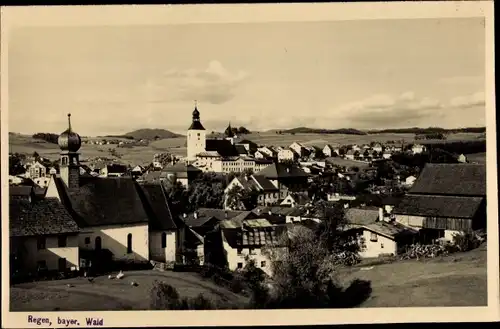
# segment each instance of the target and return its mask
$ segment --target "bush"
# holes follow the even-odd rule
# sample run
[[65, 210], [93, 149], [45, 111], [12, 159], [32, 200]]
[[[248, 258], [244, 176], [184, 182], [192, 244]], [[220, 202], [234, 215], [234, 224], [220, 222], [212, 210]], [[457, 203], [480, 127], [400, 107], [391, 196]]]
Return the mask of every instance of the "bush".
[[230, 282], [229, 287], [231, 291], [238, 294], [244, 291], [246, 287], [246, 284], [244, 280], [241, 276], [237, 275], [236, 274]]
[[201, 294], [194, 298], [180, 297], [179, 294], [175, 288], [163, 282], [155, 282], [151, 290], [150, 299], [151, 308], [155, 310], [211, 310], [217, 308], [215, 304], [208, 298]]
[[452, 244], [459, 250], [457, 251], [463, 252], [471, 250], [476, 248], [480, 246], [481, 242], [481, 241], [475, 234], [467, 233], [460, 233], [462, 234], [457, 234], [453, 235], [452, 242]]

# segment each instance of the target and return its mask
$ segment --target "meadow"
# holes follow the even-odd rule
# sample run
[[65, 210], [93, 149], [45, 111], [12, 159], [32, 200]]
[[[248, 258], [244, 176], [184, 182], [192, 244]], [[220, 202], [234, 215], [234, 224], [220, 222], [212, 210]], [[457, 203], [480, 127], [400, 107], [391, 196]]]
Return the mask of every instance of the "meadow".
[[[372, 294], [360, 307], [484, 306], [487, 304], [487, 287], [486, 244], [475, 250], [433, 259], [398, 261], [393, 263], [374, 265], [367, 264], [348, 268], [341, 268], [338, 273], [340, 282], [346, 286], [354, 279], [371, 281]], [[18, 284], [10, 288], [10, 311], [69, 311], [112, 310], [144, 310], [149, 308], [149, 292], [155, 280], [165, 282], [176, 288], [183, 297], [194, 297], [201, 293], [208, 298], [241, 307], [248, 303], [248, 298], [236, 294], [205, 279], [194, 273], [147, 271], [124, 272], [126, 276], [121, 280], [110, 280], [105, 276], [97, 277], [93, 283], [81, 278]], [[138, 283], [137, 287], [129, 285], [131, 280]]]
[[[294, 142], [299, 142], [307, 146], [316, 146], [323, 147], [327, 144], [337, 145], [360, 144], [366, 144], [372, 142], [386, 143], [388, 141], [395, 141], [399, 144], [404, 143], [406, 144], [415, 142], [415, 134], [393, 134], [389, 133], [383, 134], [356, 135], [340, 134], [281, 134], [269, 133], [254, 133], [243, 136], [240, 138], [250, 140], [259, 145], [274, 146], [288, 146]], [[133, 165], [144, 165], [150, 163], [155, 153], [169, 152], [175, 155], [182, 157], [186, 155], [186, 137], [163, 139], [151, 142], [148, 146], [118, 147], [115, 145], [103, 145], [83, 144], [80, 150], [81, 159], [97, 157], [111, 157], [108, 150], [115, 147], [118, 153], [122, 155], [121, 162]], [[9, 135], [9, 151], [13, 153], [18, 153], [31, 154], [35, 151], [44, 157], [54, 160], [58, 159], [60, 151], [58, 145], [34, 139], [29, 136], [21, 135]], [[477, 140], [481, 134], [469, 133], [459, 133], [449, 135], [447, 141], [458, 141]], [[443, 142], [438, 140], [434, 142]], [[424, 141], [427, 143], [432, 141]]]

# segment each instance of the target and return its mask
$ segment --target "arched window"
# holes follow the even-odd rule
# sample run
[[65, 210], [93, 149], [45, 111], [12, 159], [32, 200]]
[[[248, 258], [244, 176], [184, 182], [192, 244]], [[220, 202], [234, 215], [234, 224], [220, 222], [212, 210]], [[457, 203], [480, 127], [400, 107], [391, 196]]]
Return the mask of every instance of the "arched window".
[[132, 235], [130, 232], [127, 236], [127, 253], [132, 253]]
[[102, 242], [100, 237], [96, 237], [95, 240], [95, 249], [97, 250], [101, 250], [102, 246]]
[[165, 232], [163, 232], [161, 236], [161, 246], [162, 248], [166, 248], [166, 239], [167, 237]]

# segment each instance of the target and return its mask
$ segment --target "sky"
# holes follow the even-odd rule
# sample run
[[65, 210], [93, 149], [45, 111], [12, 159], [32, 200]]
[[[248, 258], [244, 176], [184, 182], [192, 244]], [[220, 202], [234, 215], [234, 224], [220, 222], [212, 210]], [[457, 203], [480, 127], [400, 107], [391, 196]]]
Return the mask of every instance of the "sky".
[[21, 28], [12, 31], [8, 45], [9, 131], [22, 133], [61, 132], [67, 128], [67, 112], [72, 114], [72, 126], [78, 133], [88, 136], [125, 133], [139, 128], [159, 128], [185, 133], [190, 124], [195, 99], [198, 104], [202, 122], [207, 130], [222, 131], [230, 121], [232, 126], [244, 126], [251, 130], [283, 129], [303, 126], [328, 129], [345, 128], [372, 129], [439, 126], [446, 128], [485, 126], [485, 31], [483, 18], [450, 18], [446, 19], [428, 19], [220, 24], [195, 24], [152, 26], [52, 27]]

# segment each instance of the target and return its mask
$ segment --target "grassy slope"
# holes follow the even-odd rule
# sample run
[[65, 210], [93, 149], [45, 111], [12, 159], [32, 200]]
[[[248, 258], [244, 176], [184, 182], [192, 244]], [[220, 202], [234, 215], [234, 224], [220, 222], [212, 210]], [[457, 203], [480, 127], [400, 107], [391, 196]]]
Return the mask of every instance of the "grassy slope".
[[358, 278], [371, 281], [373, 291], [369, 299], [363, 303], [361, 307], [415, 307], [438, 306], [487, 306], [487, 278], [486, 255], [486, 245], [483, 246], [473, 251], [436, 259], [419, 261], [414, 260], [404, 261], [388, 264], [369, 266], [350, 269], [343, 272], [343, 280], [348, 281]]
[[[150, 301], [149, 293], [154, 281], [163, 281], [175, 287], [181, 296], [194, 297], [201, 293], [205, 296], [215, 300], [225, 301], [233, 305], [241, 305], [247, 302], [246, 298], [235, 294], [208, 281], [201, 279], [198, 275], [190, 273], [166, 272], [151, 271], [139, 271], [125, 272], [125, 277], [120, 280], [110, 280], [105, 276], [96, 278], [93, 284], [84, 278], [76, 278], [72, 279], [21, 284], [11, 287], [10, 294], [10, 311], [52, 311], [56, 310], [67, 311], [131, 310], [148, 310]], [[131, 286], [132, 279], [138, 283], [137, 287]], [[73, 284], [73, 288], [66, 285]]]
[[[377, 265], [344, 269], [339, 272], [341, 281], [345, 284], [356, 278], [371, 281], [373, 291], [368, 300], [363, 303], [360, 307], [414, 307], [437, 306], [481, 306], [487, 304], [486, 253], [486, 246], [473, 251], [436, 259], [420, 261], [413, 260], [397, 262], [390, 264]], [[93, 285], [83, 278], [22, 284], [12, 287], [10, 293], [11, 311], [53, 311], [122, 310], [126, 309], [139, 310], [147, 309], [149, 305], [149, 292], [154, 280], [164, 281], [176, 287], [182, 296], [195, 296], [200, 293], [213, 299], [224, 300], [233, 305], [243, 305], [248, 300], [201, 278], [195, 274], [187, 273], [144, 271], [134, 272], [125, 272], [126, 276], [121, 280], [109, 280], [105, 277], [97, 277]], [[132, 279], [139, 283], [139, 287], [134, 287], [129, 284]], [[75, 287], [66, 287], [69, 282]]]

